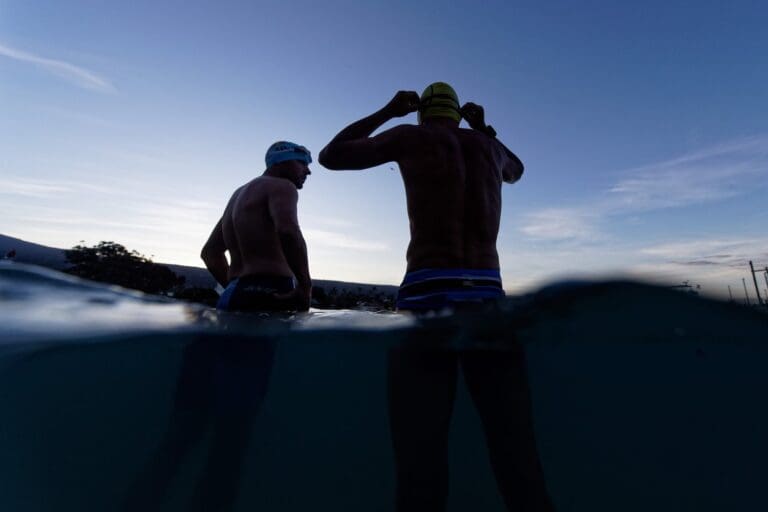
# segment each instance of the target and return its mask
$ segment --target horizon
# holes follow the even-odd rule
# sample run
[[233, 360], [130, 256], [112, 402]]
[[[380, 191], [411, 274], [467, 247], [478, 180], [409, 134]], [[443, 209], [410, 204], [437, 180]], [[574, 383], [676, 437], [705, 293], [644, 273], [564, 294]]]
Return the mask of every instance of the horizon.
[[[340, 129], [382, 107], [400, 89], [420, 90], [437, 79], [453, 84], [461, 100], [481, 103], [499, 138], [526, 164], [521, 182], [503, 188], [503, 209], [498, 247], [505, 290], [517, 294], [560, 279], [621, 277], [660, 283], [701, 285], [703, 294], [727, 298], [729, 284], [739, 298], [743, 277], [755, 298], [747, 261], [762, 269], [768, 262], [765, 197], [768, 178], [768, 77], [768, 35], [762, 25], [768, 5], [745, 1], [691, 8], [681, 3], [655, 2], [633, 7], [597, 2], [584, 6], [492, 2], [486, 5], [427, 3], [395, 9], [391, 3], [332, 2], [321, 7], [311, 3], [237, 2], [215, 7], [202, 2], [157, 4], [139, 0], [129, 6], [44, 1], [32, 3], [0, 1], [0, 97], [6, 114], [0, 120], [0, 202], [0, 233], [59, 249], [111, 239], [158, 262], [202, 267], [198, 254], [234, 189], [262, 172], [264, 151], [275, 140], [291, 140], [309, 147], [316, 162], [319, 151]], [[403, 188], [395, 162], [365, 171], [333, 172], [313, 162], [312, 174], [299, 194], [299, 218], [307, 242], [312, 278], [397, 285], [402, 279], [409, 235]], [[416, 122], [414, 114], [384, 125]]]

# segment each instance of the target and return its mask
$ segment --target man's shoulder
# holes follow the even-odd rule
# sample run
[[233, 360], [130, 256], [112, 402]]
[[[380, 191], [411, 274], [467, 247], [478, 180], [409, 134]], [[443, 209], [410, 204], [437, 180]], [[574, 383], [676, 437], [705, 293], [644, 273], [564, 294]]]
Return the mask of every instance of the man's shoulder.
[[450, 126], [443, 124], [438, 125], [423, 125], [415, 127], [422, 133], [424, 137], [430, 140], [438, 140], [459, 141], [463, 143], [488, 146], [488, 137], [475, 130], [458, 126]]
[[241, 204], [245, 201], [246, 203], [251, 204], [255, 201], [269, 200], [271, 198], [289, 198], [297, 196], [296, 188], [290, 181], [285, 179], [267, 176], [260, 176], [241, 186], [233, 195], [233, 200]]
[[479, 144], [487, 145], [489, 146], [493, 144], [494, 139], [486, 134], [474, 129], [470, 128], [458, 127], [457, 132], [459, 136], [466, 140], [471, 140]]
[[292, 189], [295, 190], [295, 186], [288, 180], [283, 178], [271, 176], [259, 176], [243, 186], [243, 189], [264, 190], [288, 190]]
[[381, 136], [385, 137], [401, 151], [407, 153], [413, 150], [421, 151], [424, 145], [434, 138], [433, 131], [428, 127], [423, 125], [405, 124], [399, 124], [381, 133]]
[[405, 123], [394, 126], [383, 131], [380, 135], [397, 138], [407, 137], [411, 137], [416, 136], [421, 133], [424, 133], [424, 126]]
[[264, 176], [258, 179], [264, 179], [258, 185], [267, 196], [271, 198], [283, 198], [288, 199], [293, 198], [298, 199], [298, 191], [295, 185], [290, 180], [277, 177]]

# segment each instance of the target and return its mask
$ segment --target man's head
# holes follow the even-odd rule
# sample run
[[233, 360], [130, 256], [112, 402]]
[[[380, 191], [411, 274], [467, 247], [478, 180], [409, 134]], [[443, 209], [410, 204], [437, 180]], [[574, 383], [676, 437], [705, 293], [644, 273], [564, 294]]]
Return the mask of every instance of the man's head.
[[433, 118], [447, 118], [453, 120], [457, 123], [461, 122], [460, 106], [458, 97], [455, 91], [449, 84], [442, 82], [436, 82], [426, 87], [421, 96], [418, 117], [419, 124], [422, 124], [426, 119]]
[[311, 173], [308, 166], [312, 162], [311, 153], [307, 148], [291, 142], [285, 141], [278, 141], [271, 145], [266, 154], [265, 158], [267, 169], [265, 173], [270, 175], [287, 179], [294, 183], [298, 189], [301, 189], [307, 177]]

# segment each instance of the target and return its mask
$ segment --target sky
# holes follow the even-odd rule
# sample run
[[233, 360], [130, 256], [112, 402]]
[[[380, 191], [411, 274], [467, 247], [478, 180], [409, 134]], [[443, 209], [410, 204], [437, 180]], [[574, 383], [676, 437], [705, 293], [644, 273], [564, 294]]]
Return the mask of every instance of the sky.
[[[421, 90], [434, 80], [452, 83], [461, 100], [482, 104], [500, 139], [522, 159], [527, 169], [519, 183], [503, 188], [503, 209], [498, 244], [505, 289], [517, 294], [559, 279], [621, 276], [672, 284], [688, 281], [709, 295], [744, 298], [743, 277], [753, 288], [747, 262], [768, 266], [768, 29], [768, 3], [755, 1], [542, 2], [256, 1], [98, 1], [0, 0], [0, 233], [59, 248], [113, 240], [161, 262], [202, 266], [198, 254], [233, 190], [264, 171], [264, 152], [274, 140], [295, 140], [317, 153], [341, 128], [383, 107], [397, 90]], [[402, 182], [395, 163], [364, 171], [332, 172], [315, 163], [299, 198], [299, 214], [314, 278], [398, 284], [404, 274], [408, 226]], [[417, 122], [414, 114], [383, 126]], [[760, 274], [761, 293], [768, 281]]]

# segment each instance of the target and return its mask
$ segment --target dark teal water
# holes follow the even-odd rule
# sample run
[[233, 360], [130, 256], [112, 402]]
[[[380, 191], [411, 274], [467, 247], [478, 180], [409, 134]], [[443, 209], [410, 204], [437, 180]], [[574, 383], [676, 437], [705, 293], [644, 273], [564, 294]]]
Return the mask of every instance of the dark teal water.
[[[191, 510], [202, 503], [199, 489], [212, 486], [224, 493], [230, 510], [395, 510], [395, 476], [388, 410], [388, 358], [392, 350], [426, 342], [436, 354], [494, 353], [499, 361], [516, 350], [522, 351], [530, 393], [532, 422], [546, 486], [557, 511], [768, 510], [765, 492], [768, 420], [764, 399], [768, 385], [768, 315], [743, 307], [701, 299], [633, 282], [562, 283], [488, 310], [420, 319], [390, 314], [314, 311], [306, 315], [283, 318], [229, 315], [76, 280], [31, 266], [0, 265], [0, 511], [122, 510], [128, 509]], [[505, 510], [489, 461], [483, 426], [460, 374], [450, 429], [448, 510]], [[205, 471], [221, 445], [243, 456], [231, 489], [224, 477], [234, 464], [221, 463], [214, 475]], [[171, 457], [167, 439], [191, 439], [179, 458]], [[237, 445], [238, 434], [250, 440]]]

